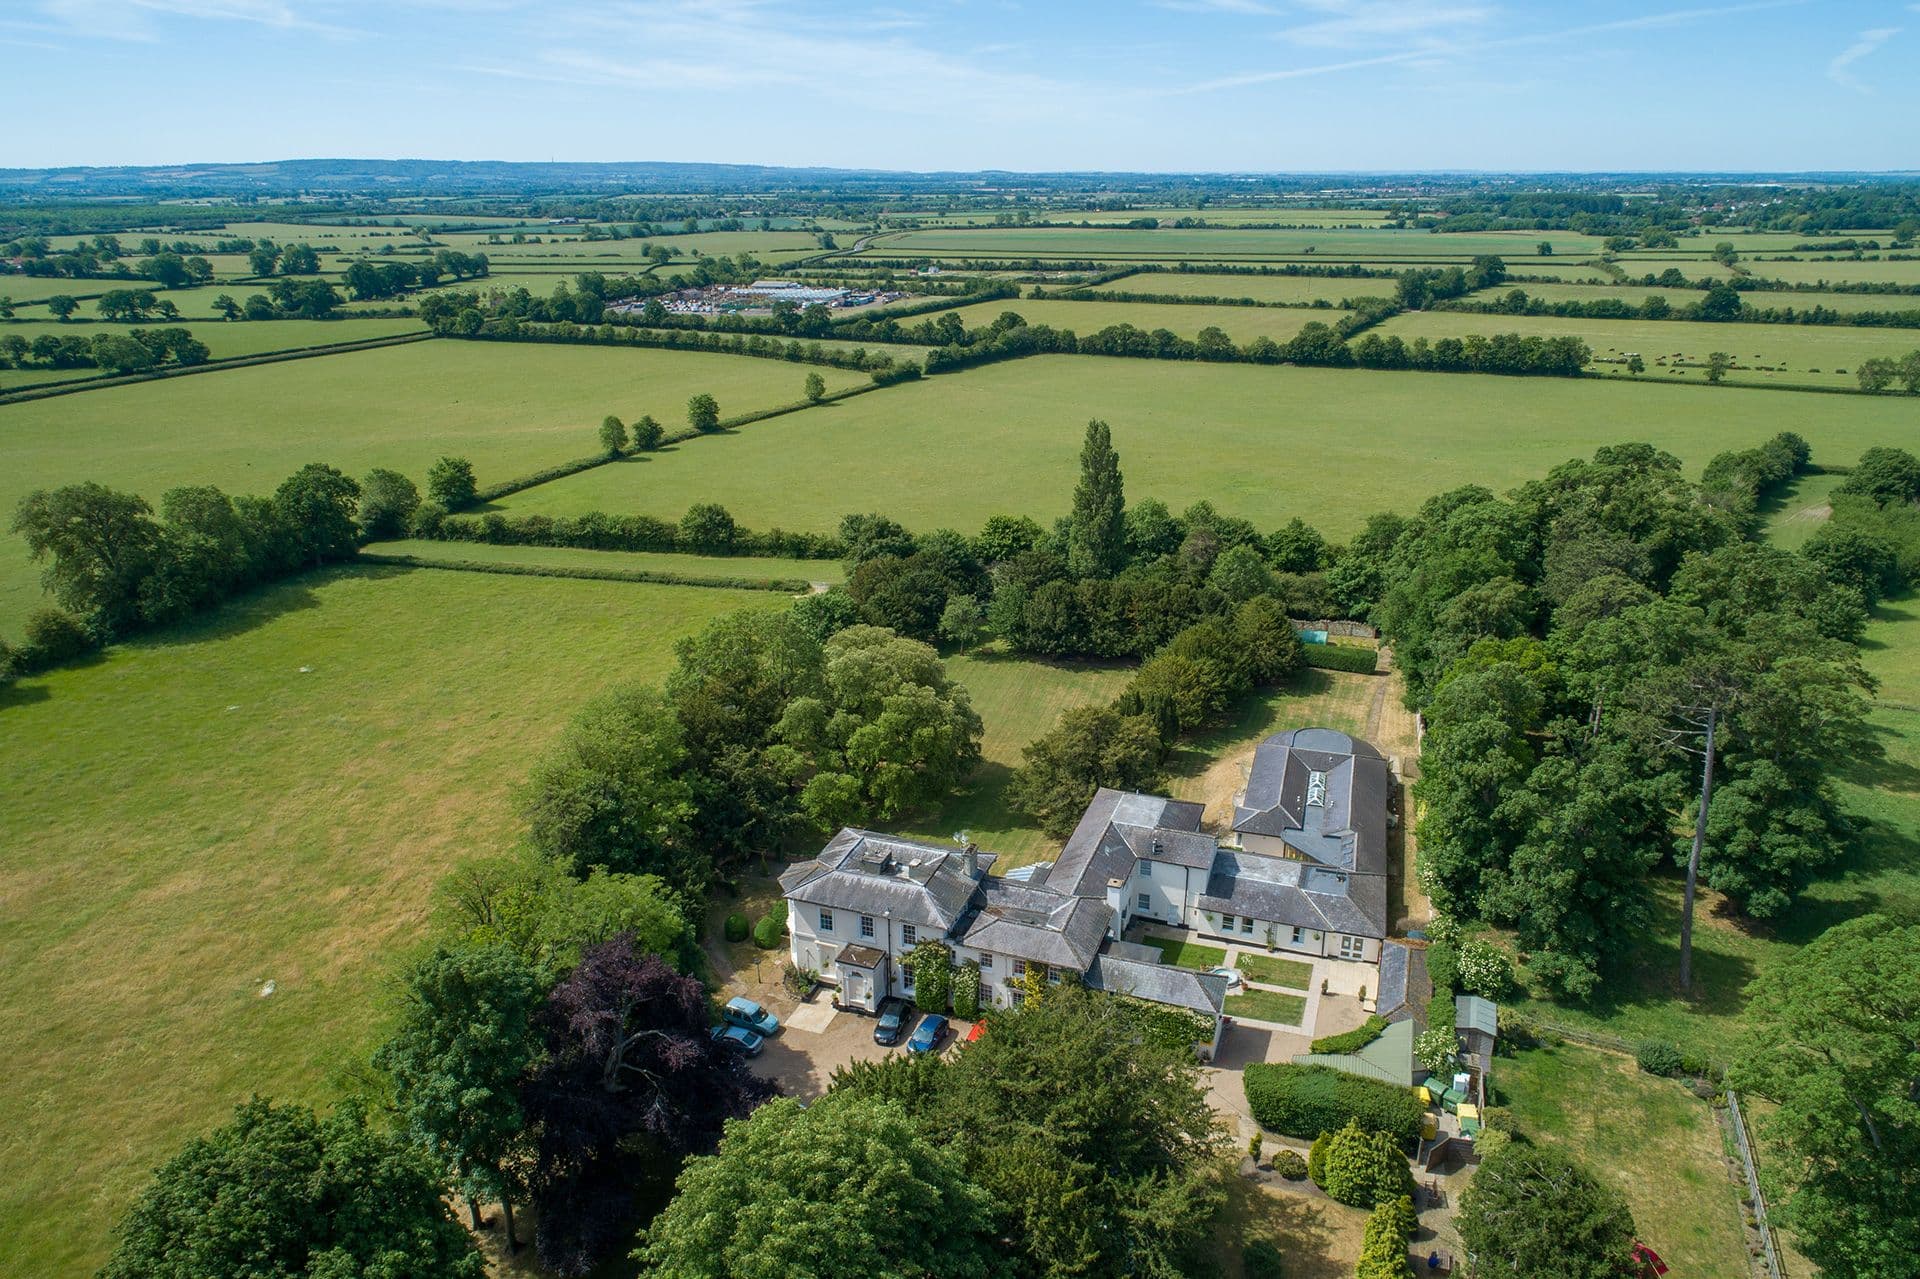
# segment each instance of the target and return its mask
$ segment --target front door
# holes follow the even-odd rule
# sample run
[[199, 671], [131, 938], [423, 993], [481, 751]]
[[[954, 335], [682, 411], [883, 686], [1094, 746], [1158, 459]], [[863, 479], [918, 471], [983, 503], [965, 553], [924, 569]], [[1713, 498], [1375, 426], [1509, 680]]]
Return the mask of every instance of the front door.
[[868, 1001], [868, 987], [866, 977], [862, 974], [855, 972], [849, 974], [848, 983], [848, 997], [847, 1002], [852, 1005], [865, 1006]]

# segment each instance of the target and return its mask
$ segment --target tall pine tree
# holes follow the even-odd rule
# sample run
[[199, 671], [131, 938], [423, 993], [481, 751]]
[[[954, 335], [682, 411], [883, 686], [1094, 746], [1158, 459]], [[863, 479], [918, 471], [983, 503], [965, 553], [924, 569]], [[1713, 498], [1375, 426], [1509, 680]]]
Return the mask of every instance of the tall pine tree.
[[1068, 553], [1070, 571], [1079, 578], [1110, 577], [1125, 565], [1124, 485], [1117, 452], [1113, 449], [1108, 424], [1094, 419], [1088, 425], [1080, 461], [1081, 473], [1075, 492], [1070, 525]]

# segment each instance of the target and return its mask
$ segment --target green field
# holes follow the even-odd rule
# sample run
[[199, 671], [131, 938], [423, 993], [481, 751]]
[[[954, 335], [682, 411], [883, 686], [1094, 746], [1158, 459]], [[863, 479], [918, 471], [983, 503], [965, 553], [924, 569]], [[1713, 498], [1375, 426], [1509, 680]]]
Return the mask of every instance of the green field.
[[[1495, 302], [1517, 287], [1531, 298], [1551, 303], [1616, 299], [1636, 307], [1653, 297], [1661, 297], [1675, 308], [1699, 303], [1704, 290], [1602, 284], [1510, 283], [1477, 292], [1470, 297], [1477, 302]], [[1747, 306], [1758, 310], [1791, 308], [1799, 312], [1819, 307], [1844, 314], [1871, 311], [1920, 311], [1920, 295], [1784, 291], [1746, 291], [1740, 296]], [[1907, 330], [1920, 339], [1920, 330]]]
[[[17, 335], [30, 342], [43, 334], [88, 339], [104, 334], [127, 334], [136, 329], [184, 327], [207, 346], [213, 360], [317, 346], [344, 344], [408, 333], [426, 332], [425, 325], [419, 319], [378, 317], [329, 320], [311, 320], [155, 322], [138, 326], [100, 322], [0, 321], [0, 336]], [[9, 372], [31, 374], [40, 370], [22, 369]]]
[[1598, 239], [1567, 231], [1440, 234], [1414, 230], [1350, 229], [1163, 229], [1150, 231], [1119, 228], [996, 228], [923, 230], [886, 235], [868, 247], [867, 256], [1043, 257], [1065, 258], [1130, 257], [1202, 261], [1313, 256], [1338, 260], [1375, 259], [1400, 260], [1453, 259], [1464, 261], [1475, 255], [1534, 256], [1539, 241], [1550, 241], [1558, 254], [1594, 253], [1601, 247]]
[[1395, 285], [1392, 279], [1303, 276], [1214, 275], [1185, 272], [1151, 272], [1129, 276], [1092, 287], [1095, 293], [1118, 292], [1180, 297], [1249, 298], [1258, 301], [1305, 305], [1319, 300], [1334, 304], [1345, 298], [1373, 293], [1391, 297]]
[[7, 802], [0, 806], [0, 1009], [8, 1028], [9, 1086], [1, 1097], [0, 1273], [25, 1276], [86, 1274], [102, 1260], [111, 1223], [152, 1166], [253, 1092], [294, 1100], [324, 1097], [369, 1048], [387, 959], [416, 940], [429, 888], [461, 856], [508, 848], [517, 836], [508, 790], [581, 701], [616, 680], [657, 678], [670, 664], [672, 642], [723, 611], [785, 605], [780, 594], [389, 569], [327, 571], [262, 592], [162, 638], [121, 646], [100, 660], [0, 691]]
[[732, 437], [691, 440], [642, 463], [603, 467], [510, 496], [501, 506], [519, 512], [633, 511], [677, 518], [694, 501], [718, 501], [757, 524], [826, 531], [851, 511], [882, 510], [913, 528], [976, 530], [992, 513], [1021, 512], [1047, 520], [1068, 506], [1085, 422], [1097, 416], [1110, 422], [1126, 473], [1128, 501], [1157, 497], [1178, 510], [1201, 498], [1270, 529], [1297, 515], [1336, 538], [1351, 536], [1374, 510], [1409, 510], [1434, 493], [1472, 482], [1502, 489], [1603, 444], [1638, 438], [1672, 449], [1696, 469], [1721, 449], [1751, 445], [1784, 428], [1803, 432], [1819, 456], [1852, 459], [1866, 446], [1908, 439], [1914, 406], [1903, 399], [1577, 380], [1305, 369], [1057, 356], [999, 364], [896, 388], [754, 426]]
[[1640, 353], [1647, 366], [1640, 379], [1705, 383], [1704, 363], [1710, 352], [1722, 351], [1734, 356], [1734, 368], [1726, 376], [1728, 382], [1764, 386], [1858, 386], [1854, 373], [1862, 360], [1877, 357], [1897, 358], [1920, 347], [1920, 330], [1789, 324], [1717, 324], [1674, 321], [1602, 320], [1550, 317], [1524, 317], [1433, 311], [1403, 313], [1381, 324], [1373, 331], [1409, 340], [1503, 333], [1579, 337], [1592, 348], [1596, 370], [1628, 378], [1621, 360], [1629, 353]]
[[[647, 411], [674, 428], [684, 423], [688, 396], [711, 391], [726, 415], [798, 401], [808, 367], [759, 358], [635, 349], [434, 341], [124, 386], [0, 407], [0, 512], [10, 513], [26, 491], [91, 479], [157, 500], [167, 488], [212, 483], [235, 493], [267, 493], [305, 462], [326, 461], [358, 477], [374, 466], [393, 467], [422, 482], [427, 468], [444, 453], [467, 456], [485, 485], [596, 452], [598, 422], [610, 411], [631, 421]], [[0, 634], [16, 636], [22, 618], [43, 600], [19, 539], [0, 536]], [[863, 376], [827, 367], [820, 370], [831, 389], [864, 381]], [[659, 466], [671, 452], [621, 465], [635, 474]], [[233, 326], [271, 331], [290, 321]], [[677, 502], [676, 518], [694, 499]]]
[[846, 577], [842, 561], [743, 556], [708, 556], [672, 553], [607, 551], [568, 548], [419, 540], [398, 540], [371, 544], [363, 548], [370, 553], [400, 555], [435, 561], [462, 561], [523, 566], [678, 573], [688, 575], [742, 579], [791, 579], [836, 584]]
[[[960, 308], [956, 312], [969, 328], [989, 325], [1001, 314], [1012, 310], [1031, 323], [1072, 330], [1082, 338], [1113, 325], [1128, 324], [1145, 331], [1164, 329], [1191, 340], [1205, 327], [1218, 327], [1239, 344], [1264, 336], [1284, 344], [1312, 320], [1332, 325], [1347, 313], [1336, 309], [1212, 306], [1192, 304], [1006, 299]], [[1352, 282], [1363, 285], [1377, 282], [1363, 281]]]
[[[1742, 263], [1757, 277], [1778, 279], [1794, 283], [1824, 283], [1833, 282], [1888, 283], [1909, 286], [1920, 285], [1920, 258], [1891, 261], [1883, 260], [1779, 261], [1767, 260], [1749, 261]], [[1909, 300], [1917, 295], [1908, 294]]]
[[1726, 1169], [1720, 1134], [1710, 1105], [1692, 1096], [1677, 1081], [1639, 1074], [1631, 1060], [1570, 1044], [1496, 1059], [1491, 1077], [1501, 1105], [1510, 1105], [1519, 1130], [1536, 1141], [1562, 1147], [1624, 1195], [1634, 1217], [1638, 1238], [1654, 1248], [1677, 1275], [1695, 1279], [1748, 1279], [1750, 1272], [1741, 1217], [1740, 1194]]

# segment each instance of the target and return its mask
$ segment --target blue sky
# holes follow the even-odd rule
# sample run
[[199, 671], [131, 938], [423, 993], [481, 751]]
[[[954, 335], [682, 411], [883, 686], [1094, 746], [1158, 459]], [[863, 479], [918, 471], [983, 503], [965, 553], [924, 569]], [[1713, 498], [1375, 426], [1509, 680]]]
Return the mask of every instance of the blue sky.
[[1733, 4], [1571, 3], [1506, 0], [946, 0], [875, 6], [763, 0], [0, 0], [0, 112], [13, 123], [0, 146], [0, 166], [260, 160], [307, 156], [709, 161], [918, 169], [1132, 169], [1162, 171], [1920, 169], [1920, 4], [1902, 0], [1770, 0]]

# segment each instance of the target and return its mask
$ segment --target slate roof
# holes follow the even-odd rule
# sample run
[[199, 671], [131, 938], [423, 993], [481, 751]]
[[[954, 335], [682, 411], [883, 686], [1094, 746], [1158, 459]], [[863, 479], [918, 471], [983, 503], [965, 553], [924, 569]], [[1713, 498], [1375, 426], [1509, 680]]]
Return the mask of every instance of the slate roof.
[[1294, 859], [1223, 849], [1218, 853], [1205, 891], [1195, 901], [1201, 910], [1246, 916], [1288, 925], [1346, 934], [1382, 938], [1386, 936], [1386, 888], [1384, 876], [1349, 873]]
[[1121, 957], [1110, 950], [1095, 957], [1084, 983], [1091, 988], [1180, 1007], [1211, 1017], [1217, 1017], [1222, 1011], [1227, 988], [1227, 977], [1159, 963], [1152, 963]]
[[[952, 846], [902, 838], [854, 828], [842, 828], [815, 858], [789, 866], [779, 877], [785, 895], [808, 904], [891, 918], [948, 932], [967, 911], [981, 882], [969, 871], [967, 853]], [[982, 875], [994, 857], [978, 853]]]
[[969, 947], [1082, 972], [1091, 964], [1107, 932], [1111, 913], [1105, 901], [1074, 897], [1037, 885], [992, 877], [985, 879], [971, 916], [965, 921], [961, 939]]
[[1329, 728], [1306, 728], [1272, 734], [1257, 746], [1246, 786], [1235, 807], [1234, 831], [1278, 838], [1301, 855], [1327, 866], [1370, 874], [1384, 874], [1386, 861], [1386, 810], [1391, 781], [1385, 758], [1370, 744]]
[[[1104, 900], [1108, 881], [1130, 877], [1137, 857], [1148, 855], [1157, 837], [1165, 850], [1179, 849], [1177, 857], [1198, 858], [1201, 841], [1210, 851], [1214, 841], [1198, 834], [1204, 809], [1200, 804], [1102, 788], [1095, 795], [1047, 875], [1046, 884], [1058, 892]], [[1207, 861], [1185, 860], [1178, 863], [1205, 867]], [[1176, 854], [1170, 851], [1162, 860], [1175, 860]]]

